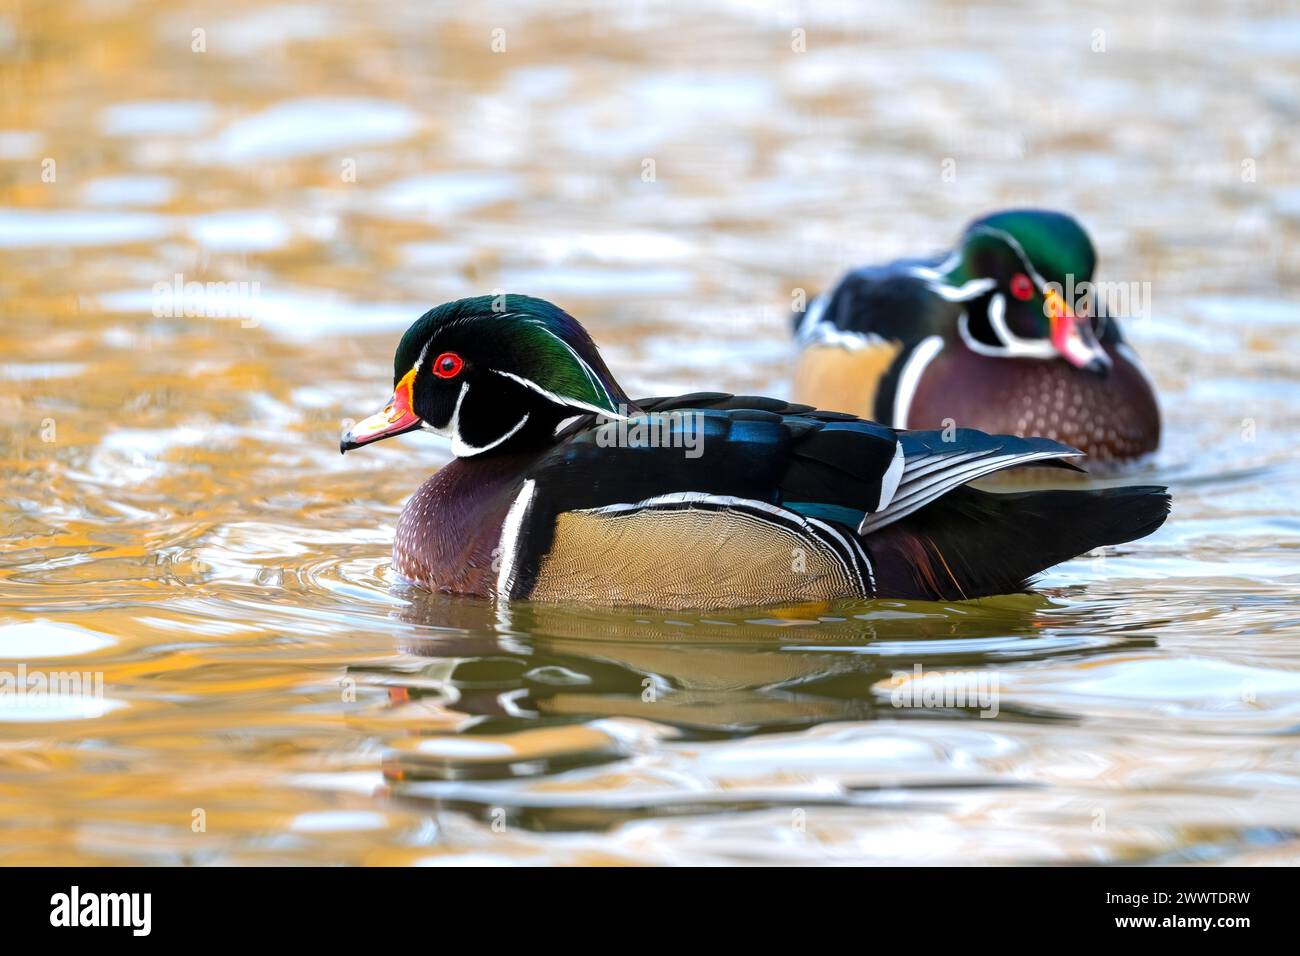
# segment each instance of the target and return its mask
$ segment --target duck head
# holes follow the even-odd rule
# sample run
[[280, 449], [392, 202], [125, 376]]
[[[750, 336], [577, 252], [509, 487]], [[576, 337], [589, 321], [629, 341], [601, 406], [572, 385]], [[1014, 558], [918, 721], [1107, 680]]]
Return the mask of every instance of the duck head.
[[937, 269], [924, 271], [930, 288], [947, 300], [966, 304], [958, 319], [958, 330], [966, 347], [990, 356], [1048, 359], [1062, 358], [1073, 366], [1104, 376], [1108, 374], [1113, 362], [1099, 342], [1086, 304], [1087, 296], [1072, 304], [1063, 292], [1091, 282], [1097, 254], [1084, 230], [1071, 216], [1052, 211], [1027, 209], [1002, 211], [971, 222], [964, 234], [959, 248]]
[[385, 408], [352, 426], [341, 438], [341, 452], [421, 428], [450, 439], [456, 457], [535, 449], [551, 444], [558, 424], [577, 415], [598, 414], [614, 418], [626, 417], [631, 403], [608, 371], [589, 335], [574, 318], [549, 302], [527, 296], [503, 294], [462, 299], [436, 307], [419, 318], [402, 337], [394, 356], [394, 392]]

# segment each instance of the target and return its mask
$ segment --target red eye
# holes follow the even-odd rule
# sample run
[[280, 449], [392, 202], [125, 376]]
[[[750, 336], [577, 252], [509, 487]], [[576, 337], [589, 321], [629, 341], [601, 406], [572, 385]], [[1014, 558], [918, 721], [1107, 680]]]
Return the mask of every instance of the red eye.
[[1034, 289], [1033, 283], [1027, 275], [1023, 273], [1018, 273], [1012, 279], [1010, 285], [1010, 290], [1013, 296], [1022, 301], [1026, 301], [1030, 299], [1033, 293]]
[[440, 378], [449, 379], [454, 378], [463, 369], [464, 363], [461, 357], [453, 352], [444, 352], [435, 359], [432, 368], [434, 374]]

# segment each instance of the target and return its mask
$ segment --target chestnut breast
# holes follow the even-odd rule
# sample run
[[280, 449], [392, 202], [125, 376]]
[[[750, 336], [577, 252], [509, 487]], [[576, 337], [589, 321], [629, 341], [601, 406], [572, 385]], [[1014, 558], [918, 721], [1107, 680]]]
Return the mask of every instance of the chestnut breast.
[[1121, 350], [1106, 345], [1115, 367], [1105, 379], [1061, 361], [982, 357], [957, 344], [949, 343], [932, 361], [922, 376], [906, 417], [908, 428], [943, 428], [949, 423], [993, 433], [1048, 437], [1076, 447], [1087, 454], [1091, 462], [1107, 463], [1129, 460], [1154, 451], [1159, 444], [1160, 422], [1155, 395], [1145, 375]]
[[495, 591], [497, 569], [494, 565], [503, 519], [522, 485], [522, 474], [535, 455], [495, 455], [484, 459], [456, 458], [425, 481], [405, 505], [397, 526], [393, 553], [394, 567], [401, 576], [429, 590], [488, 597]]

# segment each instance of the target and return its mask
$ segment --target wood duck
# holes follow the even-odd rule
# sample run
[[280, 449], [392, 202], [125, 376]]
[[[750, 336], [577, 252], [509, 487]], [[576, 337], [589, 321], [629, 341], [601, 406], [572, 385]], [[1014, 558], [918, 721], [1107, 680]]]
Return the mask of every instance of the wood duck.
[[1162, 524], [1170, 506], [1165, 488], [1142, 487], [993, 494], [966, 485], [995, 471], [1031, 462], [1068, 468], [1077, 451], [1050, 439], [994, 436], [970, 429], [904, 432], [839, 413], [767, 398], [705, 393], [631, 401], [613, 378], [586, 331], [568, 314], [543, 299], [511, 295], [463, 299], [431, 309], [400, 340], [394, 359], [394, 393], [384, 410], [355, 424], [341, 439], [341, 452], [422, 427], [450, 440], [455, 459], [423, 483], [401, 512], [394, 544], [394, 567], [406, 579], [429, 590], [507, 599], [674, 608], [715, 608], [875, 597], [957, 600], [1022, 590], [1033, 574], [1085, 551], [1146, 536]]
[[1130, 461], [1158, 448], [1160, 418], [1153, 385], [1134, 350], [1124, 340], [1117, 320], [1097, 306], [1093, 275], [1097, 257], [1088, 236], [1076, 220], [1059, 212], [1027, 209], [997, 212], [969, 224], [956, 251], [929, 260], [913, 259], [855, 269], [793, 317], [801, 353], [795, 376], [794, 398], [817, 406], [843, 410], [899, 428], [937, 428], [953, 424], [994, 433], [1045, 436], [1084, 450], [1092, 463], [1113, 464]]

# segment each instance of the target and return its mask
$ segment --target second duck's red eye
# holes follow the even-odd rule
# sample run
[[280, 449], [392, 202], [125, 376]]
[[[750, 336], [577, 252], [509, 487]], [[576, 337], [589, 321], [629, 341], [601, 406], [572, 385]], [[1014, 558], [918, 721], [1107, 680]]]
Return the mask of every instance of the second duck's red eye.
[[464, 363], [461, 357], [453, 352], [444, 352], [435, 359], [432, 368], [435, 375], [441, 378], [448, 379], [454, 378], [463, 369]]
[[1023, 273], [1018, 273], [1012, 279], [1010, 285], [1010, 290], [1013, 296], [1022, 301], [1026, 301], [1031, 298], [1033, 291], [1033, 284], [1029, 277]]

